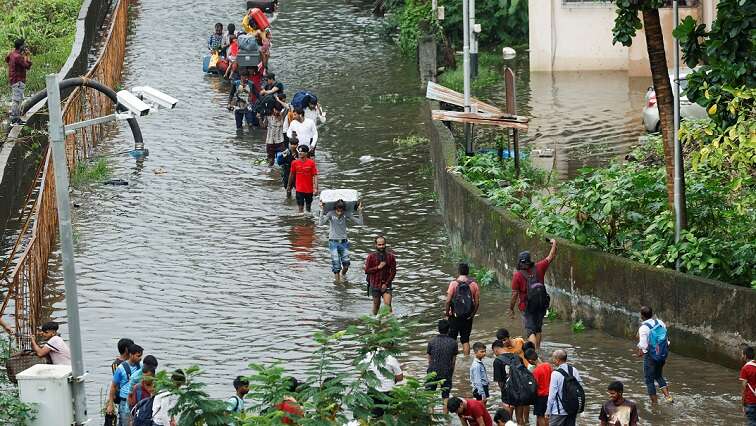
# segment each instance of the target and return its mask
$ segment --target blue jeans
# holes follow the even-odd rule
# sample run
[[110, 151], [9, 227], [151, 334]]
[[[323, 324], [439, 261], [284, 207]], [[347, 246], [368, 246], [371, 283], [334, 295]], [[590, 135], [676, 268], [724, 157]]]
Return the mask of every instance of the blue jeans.
[[644, 364], [643, 366], [645, 382], [647, 388], [647, 392], [649, 396], [657, 395], [655, 383], [656, 382], [659, 388], [663, 388], [667, 387], [667, 383], [662, 374], [665, 362], [655, 362], [651, 357], [649, 353], [644, 354]]
[[750, 426], [756, 426], [756, 404], [750, 404], [746, 406], [745, 407], [745, 414], [747, 421], [747, 425]]
[[118, 407], [118, 414], [119, 426], [129, 426], [131, 417], [129, 408], [128, 403], [126, 399], [120, 401]]
[[346, 240], [329, 240], [329, 250], [331, 258], [332, 267], [332, 271], [334, 274], [338, 273], [342, 270], [342, 266], [347, 269], [350, 264], [349, 253], [349, 242]]

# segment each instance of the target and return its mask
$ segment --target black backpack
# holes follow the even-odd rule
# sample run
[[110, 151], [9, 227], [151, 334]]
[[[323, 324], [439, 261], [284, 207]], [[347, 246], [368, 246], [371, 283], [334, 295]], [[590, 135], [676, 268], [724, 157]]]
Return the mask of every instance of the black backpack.
[[561, 395], [558, 399], [565, 411], [567, 415], [576, 415], [583, 412], [585, 407], [585, 393], [581, 383], [577, 380], [573, 374], [573, 367], [568, 365], [568, 372], [565, 372], [562, 368], [557, 368], [557, 371], [564, 376]]
[[526, 281], [526, 289], [527, 293], [526, 300], [526, 311], [530, 313], [543, 313], [550, 307], [550, 297], [547, 292], [544, 284], [539, 282], [536, 274], [526, 275], [524, 271], [520, 271], [521, 274]]
[[152, 397], [144, 399], [138, 402], [131, 411], [131, 416], [133, 421], [132, 426], [152, 426], [156, 424], [152, 421], [153, 405], [155, 396]]
[[270, 94], [261, 97], [257, 100], [254, 106], [254, 112], [258, 113], [262, 116], [266, 116], [271, 115], [274, 108], [277, 102], [274, 94]]
[[474, 309], [474, 301], [470, 287], [471, 281], [457, 281], [458, 284], [452, 300], [452, 306], [455, 317], [459, 318], [468, 319], [473, 315]]
[[510, 368], [505, 386], [506, 398], [506, 403], [516, 406], [535, 405], [537, 394], [537, 384], [533, 375], [521, 361], [519, 357], [514, 357], [509, 363]]

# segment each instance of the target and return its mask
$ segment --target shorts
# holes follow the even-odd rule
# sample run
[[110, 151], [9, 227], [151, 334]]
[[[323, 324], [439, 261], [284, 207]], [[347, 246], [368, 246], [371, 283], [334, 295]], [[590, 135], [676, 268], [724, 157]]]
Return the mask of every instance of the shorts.
[[488, 399], [490, 396], [489, 390], [489, 386], [488, 385], [484, 385], [483, 387], [484, 395], [479, 394], [477, 390], [478, 389], [473, 389], [473, 395], [476, 400]]
[[384, 291], [382, 288], [371, 287], [371, 294], [373, 298], [377, 298], [382, 297], [383, 294], [392, 294], [392, 287], [390, 283]]
[[545, 311], [533, 313], [527, 312], [522, 312], [522, 317], [523, 327], [525, 331], [524, 337], [526, 338], [533, 334], [541, 333], [545, 314]]
[[308, 193], [296, 192], [296, 197], [297, 205], [299, 206], [303, 206], [306, 204], [308, 207], [311, 206], [313, 199], [313, 193]]
[[536, 399], [533, 410], [534, 416], [541, 417], [545, 416], [547, 406], [548, 396], [537, 396]]
[[460, 337], [460, 341], [462, 344], [469, 343], [470, 339], [471, 329], [472, 331], [473, 318], [467, 319], [458, 318], [453, 316], [449, 318], [450, 327], [449, 332], [449, 336], [456, 340], [458, 334]]
[[434, 381], [443, 379], [443, 382], [439, 384], [434, 383], [426, 385], [426, 389], [431, 391], [435, 391], [440, 385], [442, 398], [447, 400], [450, 396], [450, 392], [452, 385], [452, 377], [439, 377], [434, 378]]

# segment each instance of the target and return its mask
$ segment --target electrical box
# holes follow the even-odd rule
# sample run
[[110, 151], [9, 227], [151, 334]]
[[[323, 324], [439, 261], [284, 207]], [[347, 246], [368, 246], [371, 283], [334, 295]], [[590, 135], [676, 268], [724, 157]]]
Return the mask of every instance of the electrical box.
[[20, 398], [23, 402], [34, 405], [36, 412], [36, 417], [29, 426], [69, 426], [74, 422], [71, 378], [72, 374], [71, 366], [65, 365], [37, 364], [17, 375]]

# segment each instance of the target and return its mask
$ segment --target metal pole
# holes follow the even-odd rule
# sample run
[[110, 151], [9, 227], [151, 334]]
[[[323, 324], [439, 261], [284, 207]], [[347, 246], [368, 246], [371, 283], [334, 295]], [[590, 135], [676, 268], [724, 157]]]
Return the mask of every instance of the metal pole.
[[[463, 0], [463, 66], [464, 88], [464, 112], [471, 112], [470, 103], [470, 37], [469, 4], [469, 0]], [[468, 155], [473, 155], [473, 150], [471, 134], [471, 127], [469, 123], [464, 123], [464, 129], [466, 153]]]
[[[505, 81], [506, 109], [507, 113], [514, 115], [516, 114], [516, 97], [515, 78], [513, 70], [507, 66], [506, 67], [504, 73]], [[519, 137], [518, 130], [516, 129], [511, 129], [512, 140], [515, 171], [516, 178], [520, 176], [520, 172]]]
[[478, 37], [475, 31], [475, 0], [469, 0], [469, 7], [470, 21], [469, 25], [470, 37], [470, 50], [471, 54], [470, 58], [471, 62], [471, 78], [473, 79], [477, 78], [478, 74]]
[[[683, 196], [684, 187], [682, 154], [679, 137], [680, 113], [680, 53], [679, 40], [675, 37], [674, 48], [674, 93], [673, 124], [674, 164], [674, 197], [675, 223], [675, 243], [679, 242], [681, 237], [681, 232], [685, 225], [685, 208]], [[673, 0], [673, 18], [676, 28], [679, 24], [679, 6], [677, 0]], [[679, 258], [676, 262], [676, 269], [680, 269]]]
[[67, 163], [65, 149], [65, 140], [58, 79], [56, 74], [50, 74], [46, 76], [49, 117], [49, 132], [54, 170], [56, 196], [64, 274], [65, 294], [72, 365], [74, 408], [74, 418], [76, 426], [86, 424], [86, 397], [84, 381], [84, 368], [75, 271], [72, 229], [70, 214], [70, 206]]

